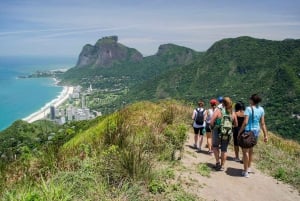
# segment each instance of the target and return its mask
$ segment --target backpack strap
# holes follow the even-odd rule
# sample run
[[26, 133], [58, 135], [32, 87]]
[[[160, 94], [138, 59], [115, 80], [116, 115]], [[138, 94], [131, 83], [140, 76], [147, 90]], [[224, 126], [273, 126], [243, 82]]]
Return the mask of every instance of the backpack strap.
[[252, 121], [250, 127], [250, 131], [252, 127], [253, 127], [254, 121], [254, 110], [252, 106], [251, 105], [252, 115]]

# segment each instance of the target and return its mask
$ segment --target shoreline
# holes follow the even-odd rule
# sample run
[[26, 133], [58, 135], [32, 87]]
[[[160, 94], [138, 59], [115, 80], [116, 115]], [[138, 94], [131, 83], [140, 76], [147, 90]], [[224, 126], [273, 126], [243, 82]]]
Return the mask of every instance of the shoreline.
[[63, 89], [59, 96], [47, 103], [42, 108], [26, 117], [21, 120], [31, 123], [38, 120], [44, 119], [49, 113], [50, 115], [50, 106], [58, 107], [59, 106], [65, 102], [69, 97], [69, 95], [73, 93], [74, 87], [70, 86], [63, 86]]

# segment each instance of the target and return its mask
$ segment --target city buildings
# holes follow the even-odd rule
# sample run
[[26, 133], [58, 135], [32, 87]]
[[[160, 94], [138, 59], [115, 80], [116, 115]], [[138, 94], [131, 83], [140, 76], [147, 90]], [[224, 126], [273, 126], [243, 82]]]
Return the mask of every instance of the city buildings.
[[50, 119], [57, 122], [57, 123], [62, 124], [67, 123], [65, 122], [76, 121], [87, 120], [92, 119], [98, 116], [101, 116], [101, 112], [96, 111], [92, 111], [87, 107], [86, 100], [86, 95], [90, 94], [92, 91], [92, 86], [90, 85], [86, 92], [82, 92], [82, 87], [79, 86], [75, 87], [75, 88], [72, 94], [70, 94], [68, 102], [56, 108], [54, 106], [50, 106]]

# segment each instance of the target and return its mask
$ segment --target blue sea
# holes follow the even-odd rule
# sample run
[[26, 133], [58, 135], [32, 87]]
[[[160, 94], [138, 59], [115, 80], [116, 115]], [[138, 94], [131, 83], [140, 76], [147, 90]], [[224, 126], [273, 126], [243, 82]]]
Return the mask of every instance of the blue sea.
[[42, 71], [45, 70], [50, 70], [68, 68], [75, 66], [76, 58], [72, 57], [1, 57], [0, 58], [0, 131], [1, 131], [10, 126], [15, 121], [26, 117], [43, 107], [47, 103], [54, 99], [59, 95], [63, 88], [55, 85], [55, 81], [51, 78], [34, 78], [22, 79], [16, 78], [20, 75], [27, 75], [33, 73], [38, 70]]

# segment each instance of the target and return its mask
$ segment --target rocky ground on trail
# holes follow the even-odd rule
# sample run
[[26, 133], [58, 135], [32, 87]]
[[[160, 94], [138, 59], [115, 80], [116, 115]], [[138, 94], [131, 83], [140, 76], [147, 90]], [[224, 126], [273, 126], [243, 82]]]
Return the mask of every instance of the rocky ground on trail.
[[[215, 171], [213, 167], [215, 164], [215, 160], [214, 156], [207, 153], [208, 148], [205, 148], [206, 142], [206, 136], [203, 143], [202, 151], [199, 153], [194, 149], [192, 148], [193, 142], [193, 134], [189, 132], [189, 137], [185, 144], [180, 166], [176, 172], [176, 176], [187, 192], [197, 195], [199, 200], [226, 201], [270, 201], [291, 201], [300, 200], [300, 193], [292, 187], [264, 174], [255, 168], [255, 164], [253, 164], [252, 171], [249, 178], [243, 177], [241, 176], [242, 168], [242, 164], [233, 160], [234, 156], [234, 152], [232, 150], [232, 146], [229, 147], [228, 153], [228, 157], [226, 162], [224, 171]], [[206, 164], [211, 170], [209, 177], [201, 176], [197, 171], [197, 166], [200, 164]]]

